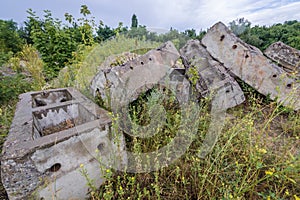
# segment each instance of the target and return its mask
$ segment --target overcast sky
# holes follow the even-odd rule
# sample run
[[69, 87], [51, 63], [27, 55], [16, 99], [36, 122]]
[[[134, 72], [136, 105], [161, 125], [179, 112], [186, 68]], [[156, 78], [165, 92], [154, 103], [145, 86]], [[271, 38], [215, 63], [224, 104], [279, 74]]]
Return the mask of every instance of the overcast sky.
[[275, 23], [282, 23], [288, 20], [296, 20], [300, 21], [300, 0], [264, 0], [260, 1], [254, 0], [233, 0], [229, 1], [215, 0], [72, 0], [0, 0], [0, 18], [5, 20], [12, 19], [20, 24], [26, 20], [27, 15], [26, 10], [32, 8], [40, 17], [43, 13], [43, 9], [52, 11], [53, 16], [63, 20], [65, 13], [69, 13], [77, 18], [81, 16], [79, 12], [81, 4], [87, 5], [92, 14], [96, 18], [96, 22], [102, 21], [111, 27], [117, 27], [119, 22], [123, 22], [125, 26], [130, 26], [132, 14], [137, 14], [139, 25], [145, 25], [149, 28], [159, 28], [168, 30], [172, 27], [181, 31], [193, 28], [197, 30], [205, 30], [217, 22], [221, 21], [226, 24], [238, 18], [243, 17], [247, 19], [254, 25], [271, 25]]

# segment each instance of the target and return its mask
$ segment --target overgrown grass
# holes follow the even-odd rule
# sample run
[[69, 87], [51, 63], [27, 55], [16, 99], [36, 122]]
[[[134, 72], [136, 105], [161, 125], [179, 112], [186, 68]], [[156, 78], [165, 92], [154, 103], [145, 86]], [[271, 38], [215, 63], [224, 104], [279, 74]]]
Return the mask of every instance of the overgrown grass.
[[[202, 107], [199, 123], [198, 135], [186, 153], [171, 165], [154, 172], [144, 173], [129, 173], [117, 171], [110, 169], [102, 169], [103, 175], [107, 180], [98, 190], [92, 190], [90, 199], [279, 199], [293, 199], [297, 200], [300, 196], [300, 143], [299, 139], [300, 133], [300, 121], [299, 112], [290, 111], [272, 102], [266, 103], [261, 96], [253, 93], [248, 93], [247, 102], [228, 111], [226, 121], [221, 135], [212, 153], [204, 159], [198, 158], [198, 152], [209, 126], [210, 116], [207, 106]], [[157, 145], [166, 140], [165, 134], [158, 134], [153, 137], [150, 143], [140, 139], [131, 140], [132, 151], [142, 152], [151, 149], [156, 149]], [[131, 115], [136, 114], [138, 119], [145, 121], [149, 116], [141, 116], [142, 112], [132, 112]], [[145, 103], [140, 103], [140, 110], [145, 110]]]

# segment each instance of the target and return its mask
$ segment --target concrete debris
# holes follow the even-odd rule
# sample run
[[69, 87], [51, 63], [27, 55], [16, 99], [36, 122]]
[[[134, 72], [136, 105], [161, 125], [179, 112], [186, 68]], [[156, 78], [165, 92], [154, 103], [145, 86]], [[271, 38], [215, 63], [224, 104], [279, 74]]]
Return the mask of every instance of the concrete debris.
[[[101, 102], [103, 102], [104, 107], [110, 108], [112, 104], [112, 101], [119, 101], [121, 97], [126, 99], [124, 101], [130, 100], [133, 101], [138, 97], [140, 93], [144, 92], [151, 88], [162, 80], [168, 75], [166, 74], [172, 74], [173, 69], [172, 68], [180, 57], [179, 53], [175, 47], [171, 42], [167, 42], [158, 48], [150, 51], [145, 54], [127, 62], [121, 65], [116, 66], [112, 68], [108, 67], [100, 71], [93, 79], [91, 83], [91, 91], [94, 97], [99, 98]], [[136, 92], [130, 95], [129, 92]]]
[[[245, 98], [243, 92], [237, 82], [228, 74], [223, 66], [212, 58], [204, 47], [200, 43], [200, 41], [196, 40], [191, 40], [179, 51], [184, 59], [188, 77], [191, 80], [196, 77], [195, 84], [196, 88], [202, 96], [206, 96], [211, 95], [214, 99], [212, 102], [218, 103], [214, 106], [216, 106], [218, 110], [225, 110], [231, 108], [244, 102]], [[215, 93], [215, 95], [212, 94]]]
[[289, 73], [293, 73], [298, 76], [298, 80], [300, 77], [300, 50], [298, 50], [287, 45], [282, 42], [279, 41], [272, 44], [264, 51], [264, 54], [271, 59], [276, 62], [281, 66]]
[[[102, 157], [103, 163], [108, 167], [127, 164], [127, 159], [125, 151], [124, 140], [122, 135], [117, 138], [112, 137], [109, 131], [111, 124], [111, 120], [108, 116], [108, 112], [100, 108], [76, 90], [72, 88], [63, 88], [52, 90], [26, 93], [21, 95], [16, 110], [9, 134], [3, 146], [1, 166], [1, 179], [10, 199], [52, 199], [53, 195], [58, 199], [85, 199], [88, 191], [87, 181], [79, 171], [81, 164], [86, 169], [91, 179], [95, 179], [96, 186], [100, 186], [105, 180], [100, 178], [99, 162], [95, 158]], [[118, 159], [118, 163], [114, 162]]]
[[300, 110], [300, 89], [299, 91], [300, 84], [296, 82], [296, 80], [290, 77], [285, 71], [265, 57], [260, 50], [253, 46], [247, 44], [234, 35], [223, 23], [219, 22], [209, 29], [206, 35], [202, 38], [202, 42], [211, 56], [220, 62], [232, 73], [264, 95], [269, 96], [272, 100], [276, 100], [286, 106], [296, 110]]
[[[233, 34], [223, 23], [219, 22], [210, 29], [201, 41], [191, 40], [178, 52], [171, 42], [167, 42], [158, 48], [140, 56], [133, 54], [122, 54], [122, 58], [110, 57], [102, 65], [92, 81], [90, 86], [91, 92], [101, 106], [117, 111], [125, 107], [125, 115], [120, 117], [125, 125], [128, 120], [128, 105], [144, 93], [155, 87], [171, 90], [179, 104], [183, 105], [191, 99], [192, 85], [196, 88], [200, 97], [212, 97], [212, 124], [202, 147], [200, 157], [206, 156], [216, 143], [224, 121], [226, 109], [239, 105], [245, 100], [244, 94], [233, 76], [237, 77], [251, 86], [261, 93], [295, 110], [300, 110], [300, 84], [289, 72], [299, 71], [300, 54], [298, 50], [294, 49], [280, 42], [272, 44], [265, 52], [267, 56], [282, 65], [288, 73], [265, 57], [259, 49], [245, 43]], [[101, 158], [102, 164], [117, 169], [123, 169], [129, 163], [125, 146], [124, 136], [110, 133], [112, 121], [107, 111], [99, 107], [76, 90], [72, 88], [61, 88], [52, 90], [26, 93], [21, 95], [8, 136], [3, 146], [1, 166], [1, 179], [10, 199], [52, 199], [53, 195], [58, 199], [82, 199], [86, 197], [88, 189], [85, 178], [80, 174], [79, 169], [83, 166], [97, 187], [105, 181], [101, 177], [98, 161], [94, 158]], [[124, 132], [130, 131], [125, 128]]]

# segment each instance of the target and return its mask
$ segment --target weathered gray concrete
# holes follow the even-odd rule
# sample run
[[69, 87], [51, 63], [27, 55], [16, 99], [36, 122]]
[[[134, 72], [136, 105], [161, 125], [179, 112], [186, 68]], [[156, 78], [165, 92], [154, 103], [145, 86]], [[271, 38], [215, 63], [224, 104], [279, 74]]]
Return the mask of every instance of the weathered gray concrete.
[[299, 91], [300, 84], [294, 79], [289, 77], [287, 73], [264, 56], [260, 50], [252, 46], [245, 43], [233, 34], [223, 23], [219, 22], [209, 29], [207, 33], [202, 39], [202, 43], [213, 58], [217, 59], [220, 62], [232, 73], [234, 74], [261, 93], [265, 95], [269, 95], [272, 100], [276, 100], [284, 105], [292, 108], [295, 110], [300, 110], [300, 89]]
[[[166, 42], [158, 48], [150, 51], [145, 54], [134, 59], [129, 61], [122, 65], [116, 66], [112, 68], [110, 66], [105, 69], [99, 71], [99, 72], [94, 78], [91, 83], [91, 91], [94, 97], [99, 97], [103, 102], [105, 107], [111, 107], [112, 103], [114, 100], [118, 101], [122, 98], [124, 98], [126, 102], [135, 100], [139, 95], [141, 93], [146, 91], [151, 88], [156, 84], [163, 84], [163, 80], [167, 79], [170, 74], [174, 74], [172, 67], [175, 66], [176, 62], [180, 57], [179, 53], [175, 47], [171, 42]], [[184, 99], [184, 97], [180, 95], [179, 99]], [[129, 92], [133, 92], [132, 94]]]
[[[40, 92], [31, 92], [20, 95], [20, 100], [17, 107], [11, 128], [6, 141], [3, 146], [3, 153], [1, 163], [1, 176], [3, 184], [8, 194], [10, 199], [26, 199], [30, 198], [39, 199], [41, 198], [46, 199], [81, 199], [85, 198], [88, 190], [85, 179], [79, 172], [81, 163], [89, 174], [91, 179], [95, 179], [96, 186], [99, 186], [104, 180], [100, 178], [100, 164], [106, 167], [113, 167], [120, 168], [126, 165], [127, 161], [123, 136], [118, 136], [112, 137], [110, 130], [111, 120], [108, 116], [106, 111], [100, 108], [80, 93], [72, 88], [65, 88]], [[96, 159], [101, 159], [100, 163]], [[41, 104], [36, 102], [44, 102]]]
[[279, 64], [288, 72], [291, 73], [295, 73], [299, 78], [300, 76], [300, 50], [298, 50], [287, 45], [282, 42], [279, 41], [272, 44], [267, 48], [264, 52], [265, 55]]
[[215, 99], [211, 102], [218, 104], [214, 106], [217, 106], [221, 110], [225, 110], [229, 108], [233, 107], [242, 103], [245, 99], [243, 92], [237, 82], [228, 74], [223, 66], [212, 58], [207, 51], [201, 44], [199, 40], [191, 40], [180, 50], [182, 57], [183, 57], [189, 79], [193, 81], [196, 77], [195, 84], [196, 88], [202, 96], [210, 96]]

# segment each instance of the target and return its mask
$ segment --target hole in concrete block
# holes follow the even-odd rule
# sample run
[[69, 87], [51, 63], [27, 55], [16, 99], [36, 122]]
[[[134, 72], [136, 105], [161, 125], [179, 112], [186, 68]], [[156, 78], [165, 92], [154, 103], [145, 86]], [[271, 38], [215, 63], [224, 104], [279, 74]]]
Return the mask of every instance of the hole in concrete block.
[[224, 92], [229, 93], [231, 91], [228, 89]]
[[57, 91], [50, 91], [48, 92], [46, 91], [34, 94], [32, 94], [32, 107], [37, 107], [49, 105], [51, 104], [64, 102], [69, 101], [73, 99], [71, 94], [66, 90], [59, 90]]
[[287, 88], [291, 88], [292, 87], [292, 83], [290, 83], [286, 85]]
[[152, 61], [152, 58], [150, 56], [149, 61]]
[[103, 131], [107, 130], [106, 129], [106, 127], [104, 126], [100, 126], [100, 130]]
[[245, 58], [248, 58], [250, 56], [246, 54]]
[[141, 61], [141, 65], [144, 65], [144, 63], [145, 62]]
[[49, 170], [51, 172], [56, 172], [60, 170], [61, 166], [61, 164], [60, 163], [56, 163], [50, 167]]
[[105, 143], [100, 143], [97, 147], [97, 148], [99, 151], [103, 151], [105, 147]]
[[232, 48], [232, 49], [236, 49], [237, 47], [237, 45], [233, 45]]
[[225, 35], [221, 35], [220, 40], [220, 41], [224, 41], [223, 40], [225, 37]]
[[275, 74], [271, 77], [276, 78], [277, 78], [277, 75]]
[[33, 133], [39, 132], [40, 136], [44, 136], [48, 135], [68, 129], [97, 119], [96, 116], [91, 113], [85, 108], [81, 104], [75, 103], [77, 104], [70, 104], [62, 106], [58, 106], [53, 108], [51, 108], [44, 110], [33, 112], [33, 126], [34, 128]]

